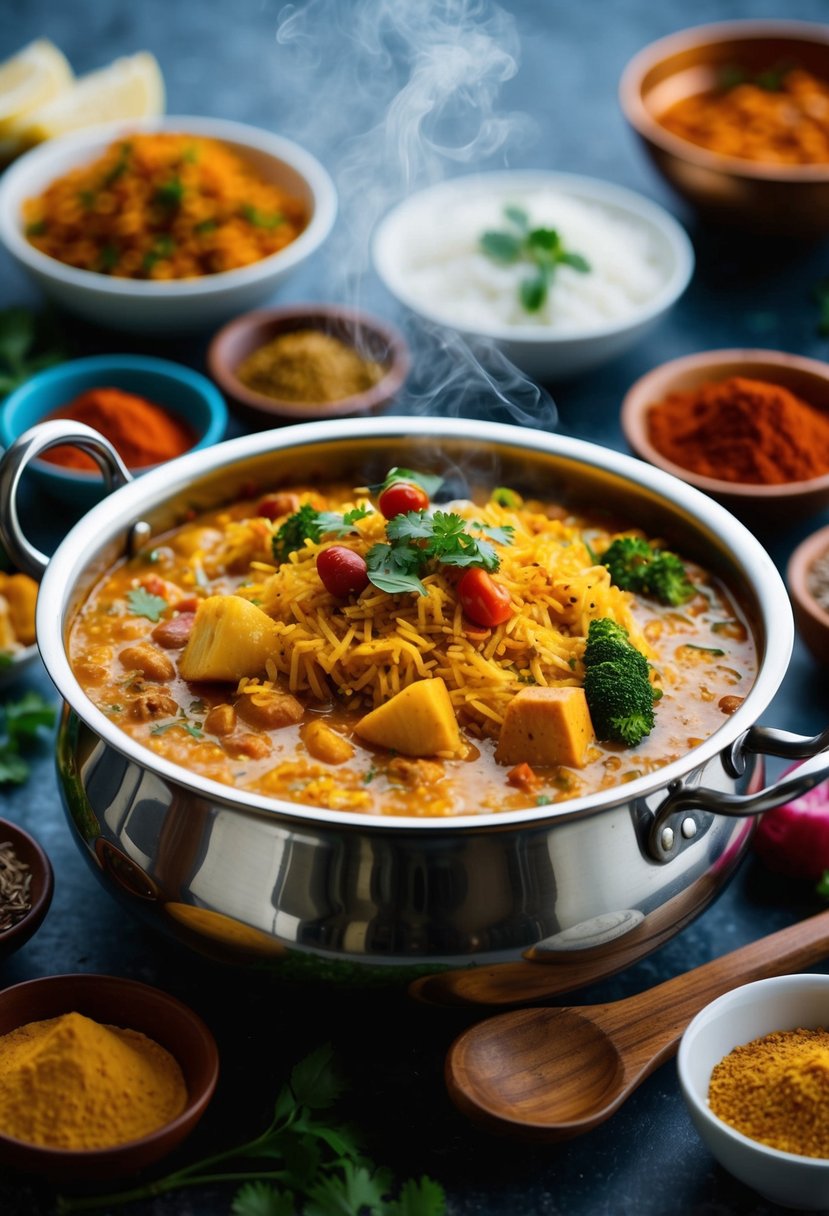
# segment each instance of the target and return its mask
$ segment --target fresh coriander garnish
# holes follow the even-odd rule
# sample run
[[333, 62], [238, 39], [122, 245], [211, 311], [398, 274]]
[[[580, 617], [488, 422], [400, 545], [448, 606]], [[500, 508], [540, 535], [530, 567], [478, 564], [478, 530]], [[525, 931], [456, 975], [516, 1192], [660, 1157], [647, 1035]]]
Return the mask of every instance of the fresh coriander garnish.
[[37, 372], [61, 361], [65, 355], [52, 330], [51, 323], [25, 307], [13, 306], [0, 311], [0, 396], [9, 393]]
[[335, 1064], [331, 1046], [326, 1044], [295, 1065], [277, 1098], [272, 1119], [262, 1133], [251, 1140], [193, 1163], [165, 1176], [110, 1195], [58, 1196], [57, 1216], [118, 1207], [126, 1203], [155, 1197], [188, 1187], [229, 1182], [241, 1183], [229, 1207], [234, 1216], [291, 1216], [298, 1212], [385, 1216], [444, 1216], [447, 1207], [442, 1186], [426, 1175], [397, 1184], [388, 1168], [380, 1168], [362, 1153], [352, 1129], [325, 1116], [341, 1096], [346, 1086]]
[[288, 560], [290, 553], [302, 549], [306, 539], [316, 543], [325, 535], [343, 536], [356, 531], [354, 524], [372, 513], [372, 509], [367, 506], [357, 507], [343, 514], [317, 511], [309, 504], [304, 504], [283, 523], [272, 540], [272, 551], [274, 559], [280, 564]]
[[175, 250], [175, 242], [172, 237], [167, 234], [160, 234], [155, 240], [151, 248], [145, 255], [142, 261], [142, 269], [150, 272], [157, 262], [170, 257]]
[[241, 213], [244, 218], [255, 227], [271, 230], [276, 228], [284, 223], [284, 216], [280, 213], [265, 213], [250, 205], [244, 204], [241, 209]]
[[468, 521], [456, 513], [418, 511], [399, 515], [390, 520], [385, 529], [389, 543], [374, 544], [365, 555], [369, 580], [374, 585], [390, 594], [410, 592], [427, 595], [421, 576], [431, 560], [445, 565], [463, 568], [477, 566], [491, 572], [498, 569], [501, 561], [489, 540], [473, 535], [474, 530], [498, 533], [497, 543], [511, 544], [513, 528], [489, 529], [482, 525]]
[[518, 206], [506, 206], [504, 210], [504, 218], [510, 226], [507, 230], [488, 230], [482, 234], [479, 243], [482, 252], [495, 261], [506, 266], [522, 262], [531, 268], [532, 273], [520, 282], [519, 297], [524, 310], [531, 313], [539, 311], [545, 303], [557, 266], [566, 265], [582, 273], [588, 273], [591, 268], [587, 260], [580, 254], [566, 250], [559, 234], [554, 228], [530, 228], [528, 214]]
[[56, 717], [55, 707], [45, 700], [38, 692], [29, 691], [17, 700], [8, 701], [0, 707], [0, 784], [22, 784], [29, 777], [29, 765], [21, 754], [22, 750], [37, 739], [41, 728], [50, 728], [54, 725]]
[[420, 486], [431, 501], [443, 483], [443, 478], [434, 474], [424, 473], [401, 467], [392, 467], [382, 482], [367, 487], [368, 493], [373, 497], [378, 497], [392, 485], [398, 482], [408, 482]]
[[165, 208], [174, 209], [179, 207], [184, 195], [184, 188], [183, 184], [178, 176], [174, 176], [158, 187], [153, 196], [153, 202]]
[[158, 621], [161, 615], [168, 607], [168, 601], [162, 597], [151, 594], [144, 588], [140, 586], [129, 591], [126, 597], [130, 610], [134, 615], [143, 616], [154, 622]]

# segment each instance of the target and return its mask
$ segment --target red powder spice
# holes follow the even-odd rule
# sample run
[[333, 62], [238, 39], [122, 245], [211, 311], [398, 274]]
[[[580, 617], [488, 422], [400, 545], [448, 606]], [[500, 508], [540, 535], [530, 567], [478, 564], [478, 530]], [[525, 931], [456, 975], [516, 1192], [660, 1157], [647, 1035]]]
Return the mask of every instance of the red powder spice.
[[[175, 457], [190, 449], [196, 441], [195, 433], [185, 422], [168, 412], [165, 408], [142, 397], [114, 387], [96, 387], [85, 392], [47, 416], [51, 419], [68, 419], [88, 425], [110, 440], [128, 468], [140, 468], [158, 464]], [[82, 470], [97, 470], [98, 466], [90, 456], [76, 447], [59, 446], [42, 453], [42, 459], [67, 468]]]
[[749, 484], [779, 484], [810, 479], [829, 472], [829, 417], [779, 385], [742, 377], [734, 377], [704, 384], [695, 390], [674, 393], [650, 407], [646, 420], [651, 444], [670, 461], [701, 476]]

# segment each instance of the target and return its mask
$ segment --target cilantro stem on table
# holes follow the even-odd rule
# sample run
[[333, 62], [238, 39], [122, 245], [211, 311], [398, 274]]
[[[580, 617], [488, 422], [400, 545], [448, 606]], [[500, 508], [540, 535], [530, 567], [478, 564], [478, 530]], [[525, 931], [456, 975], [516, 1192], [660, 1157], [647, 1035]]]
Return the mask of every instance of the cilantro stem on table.
[[494, 261], [503, 265], [523, 263], [529, 266], [531, 273], [519, 284], [519, 297], [524, 310], [530, 314], [540, 311], [547, 299], [556, 268], [561, 265], [566, 265], [581, 273], [588, 273], [592, 267], [582, 254], [567, 251], [557, 230], [543, 227], [531, 228], [527, 213], [519, 207], [507, 205], [504, 209], [504, 217], [509, 227], [503, 230], [488, 230], [481, 235], [479, 244], [482, 252]]
[[27, 308], [20, 306], [13, 306], [0, 310], [0, 396], [8, 394], [36, 373], [64, 359], [64, 352], [58, 341], [50, 318], [39, 315]]
[[389, 1170], [377, 1166], [363, 1155], [352, 1130], [330, 1121], [325, 1115], [345, 1090], [344, 1082], [334, 1062], [331, 1044], [322, 1045], [295, 1066], [278, 1096], [271, 1121], [262, 1133], [249, 1141], [211, 1155], [156, 1180], [115, 1193], [85, 1197], [58, 1196], [57, 1216], [105, 1209], [190, 1187], [225, 1182], [243, 1182], [232, 1200], [232, 1216], [300, 1216], [326, 1212], [347, 1216], [444, 1216], [446, 1200], [441, 1186], [426, 1176], [405, 1181], [397, 1188]]

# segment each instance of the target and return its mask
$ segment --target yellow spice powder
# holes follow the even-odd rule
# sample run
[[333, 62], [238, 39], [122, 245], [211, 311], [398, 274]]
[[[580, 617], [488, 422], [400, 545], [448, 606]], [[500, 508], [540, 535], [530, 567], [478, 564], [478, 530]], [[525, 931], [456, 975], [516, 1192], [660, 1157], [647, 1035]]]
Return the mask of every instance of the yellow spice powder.
[[236, 369], [236, 375], [249, 388], [270, 397], [287, 401], [308, 403], [331, 402], [368, 390], [382, 377], [384, 370], [381, 364], [364, 357], [355, 349], [333, 335], [320, 330], [305, 329], [281, 333], [246, 357]]
[[774, 1032], [735, 1048], [713, 1069], [709, 1085], [709, 1105], [714, 1114], [746, 1136], [779, 1150], [811, 1157], [829, 1158], [829, 1030], [799, 1028], [794, 1030]]

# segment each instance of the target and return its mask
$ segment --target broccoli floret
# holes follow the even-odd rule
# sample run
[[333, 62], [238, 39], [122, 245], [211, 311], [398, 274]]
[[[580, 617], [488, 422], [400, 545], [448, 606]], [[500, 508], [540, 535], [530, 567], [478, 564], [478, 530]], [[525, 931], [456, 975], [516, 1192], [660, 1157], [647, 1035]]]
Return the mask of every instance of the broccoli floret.
[[607, 617], [590, 622], [584, 656], [584, 690], [592, 722], [599, 740], [620, 742], [628, 746], [635, 746], [655, 727], [654, 690], [649, 679], [650, 666], [646, 658], [629, 641], [627, 631]]
[[610, 544], [599, 561], [608, 569], [612, 583], [622, 589], [656, 598], [669, 605], [677, 605], [685, 602], [695, 594], [695, 587], [688, 577], [681, 559], [671, 551], [653, 548], [645, 539], [631, 537], [619, 537]]

